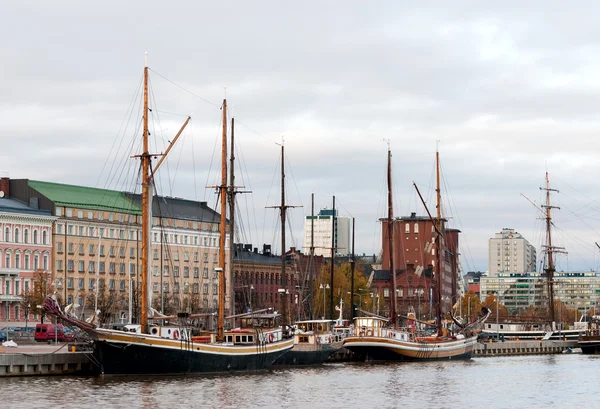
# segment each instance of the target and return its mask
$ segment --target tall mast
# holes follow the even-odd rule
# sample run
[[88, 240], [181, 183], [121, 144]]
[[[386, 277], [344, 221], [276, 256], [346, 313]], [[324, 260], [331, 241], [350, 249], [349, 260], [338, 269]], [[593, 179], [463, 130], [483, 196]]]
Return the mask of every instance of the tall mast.
[[388, 146], [388, 163], [387, 172], [388, 194], [388, 218], [387, 223], [390, 266], [390, 282], [391, 286], [390, 291], [392, 295], [392, 301], [390, 307], [390, 318], [393, 325], [395, 328], [397, 325], [398, 303], [396, 288], [397, 288], [394, 261], [394, 234], [393, 217], [392, 172], [391, 157], [392, 157], [390, 148]]
[[222, 108], [222, 149], [221, 162], [222, 166], [221, 171], [221, 185], [219, 186], [220, 204], [220, 210], [219, 263], [218, 275], [219, 283], [219, 290], [217, 326], [217, 340], [221, 342], [224, 338], [223, 334], [225, 295], [225, 251], [227, 199], [227, 102], [224, 98]]
[[141, 290], [141, 325], [143, 333], [147, 333], [148, 327], [148, 293], [147, 289], [148, 283], [148, 269], [149, 261], [148, 257], [149, 251], [149, 242], [148, 237], [150, 229], [149, 221], [150, 215], [149, 209], [151, 197], [150, 194], [150, 158], [148, 146], [148, 75], [147, 54], [146, 54], [144, 70], [143, 109], [143, 152], [141, 156], [142, 168], [142, 258], [141, 271], [142, 275]]
[[285, 192], [285, 169], [284, 146], [282, 142], [281, 149], [281, 202], [280, 206], [281, 228], [281, 278], [283, 286], [282, 302], [283, 322], [283, 328], [285, 333], [287, 322], [287, 286], [286, 263], [286, 248], [285, 231], [286, 215]]
[[[309, 274], [309, 282], [313, 282], [315, 278], [314, 263], [314, 252], [315, 248], [314, 243], [314, 191], [311, 195], [311, 242], [309, 251], [310, 251], [308, 272]], [[309, 298], [310, 302], [309, 309], [310, 313], [310, 317], [312, 320], [312, 314], [314, 303], [314, 291], [311, 291], [311, 297]], [[325, 311], [323, 311], [323, 316], [325, 315]]]
[[353, 320], [354, 316], [354, 285], [355, 263], [355, 217], [352, 220], [352, 253], [350, 262], [351, 270], [351, 285], [350, 289], [351, 297], [350, 307], [351, 311], [350, 315], [350, 319]]
[[[229, 229], [230, 245], [229, 264], [232, 271], [232, 278], [233, 276], [233, 259], [234, 251], [232, 251], [234, 244], [234, 236], [235, 196], [235, 192], [234, 183], [235, 179], [234, 174], [234, 162], [235, 158], [234, 149], [234, 117], [231, 121], [230, 169], [229, 178], [229, 220]], [[235, 316], [235, 291], [232, 287], [230, 290], [231, 299], [230, 314]], [[230, 284], [233, 286], [233, 282]]]
[[440, 173], [439, 160], [439, 151], [436, 150], [436, 202], [437, 216], [436, 220], [438, 237], [436, 241], [436, 256], [437, 260], [436, 267], [436, 278], [435, 282], [436, 288], [436, 314], [437, 318], [436, 322], [438, 335], [442, 335], [442, 283], [443, 281], [442, 277], [443, 271], [442, 264], [444, 259], [442, 255], [443, 247], [441, 205]]
[[555, 270], [553, 259], [553, 253], [559, 252], [564, 253], [563, 248], [561, 247], [556, 247], [552, 246], [551, 229], [552, 222], [551, 211], [552, 208], [560, 209], [560, 207], [551, 205], [550, 198], [550, 191], [558, 192], [558, 190], [549, 188], [549, 179], [548, 172], [546, 172], [545, 184], [545, 188], [539, 188], [546, 191], [546, 204], [541, 207], [545, 209], [546, 229], [546, 245], [544, 246], [547, 253], [548, 259], [547, 267], [546, 270], [549, 305], [549, 319], [551, 327], [554, 327], [555, 317], [554, 304], [553, 277]]
[[335, 221], [336, 217], [335, 200], [335, 196], [333, 196], [332, 224], [332, 232], [331, 255], [330, 283], [330, 290], [329, 319], [332, 320], [334, 319], [334, 304], [333, 300], [334, 290], [334, 279], [335, 257], [335, 249], [336, 251], [335, 241], [336, 225]]

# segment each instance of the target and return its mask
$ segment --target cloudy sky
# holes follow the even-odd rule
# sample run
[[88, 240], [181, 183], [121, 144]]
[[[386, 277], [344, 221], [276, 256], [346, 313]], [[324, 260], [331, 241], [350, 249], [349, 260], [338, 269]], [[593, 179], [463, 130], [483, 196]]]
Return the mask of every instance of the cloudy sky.
[[561, 191], [552, 197], [557, 205], [555, 244], [565, 246], [570, 254], [559, 257], [559, 270], [596, 269], [600, 261], [595, 241], [600, 241], [598, 175], [600, 76], [600, 6], [595, 2], [471, 2], [345, 1], [254, 1], [86, 2], [57, 0], [52, 2], [8, 1], [2, 6], [0, 84], [0, 171], [15, 177], [131, 190], [135, 174], [126, 157], [139, 147], [139, 91], [145, 51], [149, 53], [152, 99], [152, 145], [161, 152], [189, 113], [194, 119], [159, 175], [160, 193], [215, 203], [215, 195], [204, 186], [216, 183], [221, 103], [225, 93], [237, 124], [238, 182], [254, 193], [240, 197], [246, 217], [244, 240], [259, 244], [277, 241], [275, 210], [264, 208], [279, 202], [278, 162], [281, 137], [286, 141], [288, 204], [304, 206], [290, 211], [290, 245], [302, 246], [303, 217], [310, 213], [310, 195], [314, 190], [317, 209], [330, 205], [334, 194], [341, 214], [356, 217], [356, 251], [373, 255], [381, 250], [379, 218], [385, 215], [385, 164], [388, 139], [393, 153], [395, 215], [424, 212], [410, 184], [415, 181], [431, 202], [436, 145], [442, 157], [444, 213], [463, 232], [461, 249], [463, 270], [487, 270], [487, 240], [504, 227], [516, 228], [539, 249], [544, 237], [539, 212], [520, 193], [539, 204], [546, 169], [553, 186]]

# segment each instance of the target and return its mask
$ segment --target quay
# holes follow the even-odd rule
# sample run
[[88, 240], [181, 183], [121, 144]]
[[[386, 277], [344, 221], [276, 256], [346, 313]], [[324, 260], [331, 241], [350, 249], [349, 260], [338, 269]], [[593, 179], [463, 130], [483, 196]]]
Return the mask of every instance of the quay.
[[80, 346], [71, 344], [54, 344], [50, 345], [26, 345], [15, 347], [1, 347], [0, 358], [0, 377], [14, 376], [63, 375], [93, 375], [98, 373], [98, 366], [94, 363], [94, 359], [91, 352], [82, 350]]
[[481, 356], [497, 356], [520, 355], [558, 354], [577, 348], [578, 344], [576, 340], [558, 341], [548, 341], [535, 340], [531, 341], [511, 341], [478, 343], [473, 355], [474, 357]]

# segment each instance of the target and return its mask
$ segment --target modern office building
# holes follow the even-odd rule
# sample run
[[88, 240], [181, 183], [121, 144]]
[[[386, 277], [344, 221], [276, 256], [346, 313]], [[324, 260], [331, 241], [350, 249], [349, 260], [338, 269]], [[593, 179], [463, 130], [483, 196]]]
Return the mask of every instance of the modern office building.
[[331, 257], [332, 239], [332, 232], [335, 232], [334, 240], [335, 254], [341, 256], [345, 256], [351, 253], [351, 235], [352, 221], [350, 217], [344, 216], [339, 216], [337, 210], [327, 209], [322, 209], [317, 216], [306, 216], [304, 228], [304, 253], [308, 254], [312, 244], [315, 248], [314, 255], [327, 257]]
[[[497, 294], [500, 301], [511, 313], [528, 308], [532, 306], [539, 308], [548, 308], [547, 281], [544, 273], [531, 272], [511, 274], [500, 273], [494, 277], [481, 276], [481, 300], [485, 300], [488, 294]], [[555, 282], [554, 287], [555, 300], [559, 300], [571, 309], [576, 309], [580, 312], [584, 312], [595, 306], [598, 307], [600, 300], [600, 274], [596, 272], [554, 272], [554, 278]]]
[[499, 233], [496, 233], [494, 238], [489, 238], [488, 273], [488, 277], [495, 277], [500, 273], [510, 274], [531, 272], [536, 270], [536, 249], [519, 233], [513, 229], [505, 228]]

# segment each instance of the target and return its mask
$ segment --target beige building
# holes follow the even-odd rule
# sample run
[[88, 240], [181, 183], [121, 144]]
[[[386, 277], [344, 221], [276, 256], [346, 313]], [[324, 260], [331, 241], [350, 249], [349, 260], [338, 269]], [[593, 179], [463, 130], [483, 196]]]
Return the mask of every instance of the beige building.
[[[37, 197], [41, 208], [49, 210], [58, 218], [54, 224], [52, 237], [54, 266], [53, 271], [56, 290], [67, 304], [75, 303], [80, 305], [78, 313], [85, 317], [93, 311], [95, 304], [100, 310], [112, 312], [111, 321], [129, 322], [130, 303], [133, 323], [137, 316], [138, 295], [141, 282], [141, 220], [140, 195], [109, 190], [29, 180], [11, 180], [11, 188], [14, 196], [22, 196], [25, 202], [31, 197]], [[168, 197], [155, 197], [153, 202], [150, 274], [150, 290], [153, 307], [166, 313], [183, 312], [212, 312], [216, 310], [218, 299], [218, 281], [214, 272], [218, 259], [219, 214], [208, 207], [206, 203]], [[226, 312], [230, 303], [230, 293], [226, 290]], [[230, 269], [226, 267], [226, 281], [230, 282]]]
[[488, 273], [488, 277], [496, 277], [500, 273], [522, 273], [531, 272], [536, 270], [536, 249], [519, 233], [512, 229], [504, 228], [500, 233], [496, 233], [494, 238], [489, 238]]

